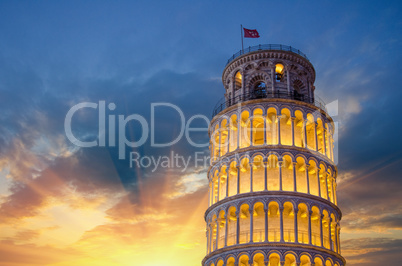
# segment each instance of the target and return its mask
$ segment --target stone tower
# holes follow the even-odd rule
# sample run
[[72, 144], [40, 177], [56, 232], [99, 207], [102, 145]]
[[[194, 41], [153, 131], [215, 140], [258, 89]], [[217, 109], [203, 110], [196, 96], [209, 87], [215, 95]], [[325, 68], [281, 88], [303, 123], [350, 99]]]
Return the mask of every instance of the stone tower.
[[337, 168], [334, 163], [333, 144], [334, 124], [332, 118], [328, 115], [324, 104], [314, 94], [315, 69], [304, 53], [292, 47], [281, 45], [258, 45], [239, 52], [230, 58], [223, 72], [222, 79], [226, 91], [224, 99], [218, 104], [214, 110], [209, 132], [210, 136], [211, 165], [208, 171], [209, 189], [209, 207], [206, 211], [205, 216], [207, 227], [207, 254], [202, 263], [205, 266], [283, 266], [309, 265], [322, 266], [345, 266], [345, 259], [340, 255], [339, 224], [342, 214], [337, 206], [336, 187]]

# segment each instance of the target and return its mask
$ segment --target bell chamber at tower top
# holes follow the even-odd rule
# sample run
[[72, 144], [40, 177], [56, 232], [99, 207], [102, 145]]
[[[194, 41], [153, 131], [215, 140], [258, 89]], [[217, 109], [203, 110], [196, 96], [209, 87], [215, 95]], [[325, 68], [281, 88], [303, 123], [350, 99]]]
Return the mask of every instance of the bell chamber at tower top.
[[213, 113], [213, 116], [232, 105], [249, 100], [264, 98], [274, 98], [291, 99], [300, 101], [315, 105], [325, 111], [325, 105], [319, 98], [314, 95], [314, 91], [315, 71], [313, 66], [304, 54], [299, 51], [289, 46], [281, 45], [259, 45], [243, 50], [236, 54], [230, 59], [223, 72], [222, 81], [226, 91], [225, 96], [216, 106]]

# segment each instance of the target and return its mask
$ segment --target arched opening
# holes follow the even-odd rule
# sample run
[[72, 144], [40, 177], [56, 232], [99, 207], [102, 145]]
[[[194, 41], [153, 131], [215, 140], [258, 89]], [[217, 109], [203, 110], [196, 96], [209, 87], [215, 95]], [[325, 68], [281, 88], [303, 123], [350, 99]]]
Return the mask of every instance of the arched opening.
[[293, 83], [294, 94], [294, 98], [297, 100], [302, 101], [304, 100], [304, 96], [302, 92], [304, 85], [302, 81], [297, 79]]
[[266, 131], [267, 137], [266, 135], [267, 144], [270, 145], [277, 145], [278, 143], [278, 135], [277, 122], [278, 124], [277, 117], [277, 113], [276, 109], [271, 107], [267, 110], [266, 125]]
[[243, 255], [239, 258], [239, 262], [238, 265], [241, 266], [250, 266], [249, 263], [249, 257], [247, 255]]
[[229, 169], [229, 183], [228, 181], [229, 189], [229, 196], [232, 196], [237, 194], [237, 186], [238, 170], [237, 166], [236, 161], [232, 161], [230, 164]]
[[302, 203], [300, 203], [298, 207], [299, 211], [298, 210], [298, 215], [297, 219], [298, 223], [298, 239], [299, 243], [309, 244], [308, 227], [308, 214], [309, 216], [308, 210], [306, 204]]
[[235, 264], [235, 258], [231, 257], [227, 259], [227, 261], [226, 266], [234, 266]]
[[318, 196], [319, 194], [318, 189], [319, 183], [318, 185], [317, 171], [317, 167], [315, 161], [311, 160], [310, 159], [308, 170], [309, 178], [310, 194]]
[[223, 210], [221, 210], [218, 217], [217, 224], [219, 230], [218, 231], [218, 244], [217, 248], [223, 248], [225, 245], [225, 233], [226, 235], [225, 228], [226, 222], [225, 211]]
[[289, 109], [285, 108], [284, 107], [281, 111], [280, 127], [281, 135], [281, 144], [284, 145], [292, 145], [292, 126], [291, 115]]
[[240, 244], [244, 243], [248, 243], [250, 240], [250, 209], [248, 204], [243, 204], [240, 209], [240, 233], [239, 242]]
[[215, 160], [219, 157], [219, 153], [220, 135], [219, 125], [218, 123], [215, 127], [215, 129], [211, 138], [213, 142], [213, 147], [214, 153], [213, 151], [214, 160]]
[[245, 193], [250, 192], [250, 167], [249, 160], [248, 158], [244, 158], [241, 160], [240, 167], [240, 193]]
[[285, 202], [283, 206], [284, 206], [283, 213], [283, 229], [284, 241], [287, 242], [294, 242], [295, 240], [294, 227], [294, 211], [293, 204], [290, 202]]
[[262, 115], [263, 113], [262, 109], [259, 108], [254, 110], [252, 121], [253, 129], [253, 145], [257, 146], [258, 145], [263, 145], [264, 143], [264, 119]]
[[321, 197], [325, 199], [327, 199], [327, 192], [326, 177], [327, 175], [324, 164], [321, 163], [320, 165], [319, 174], [320, 183], [321, 193]]
[[328, 259], [327, 259], [325, 263], [325, 266], [333, 266], [332, 262]]
[[325, 209], [323, 212], [322, 224], [323, 230], [323, 237], [324, 247], [328, 249], [330, 248], [329, 235], [329, 215], [327, 211]]
[[317, 149], [320, 153], [325, 155], [324, 144], [323, 127], [323, 123], [321, 119], [319, 117], [317, 120], [317, 141], [318, 147]]
[[294, 138], [295, 146], [300, 147], [304, 147], [304, 128], [303, 130], [304, 125], [304, 121], [302, 112], [298, 110], [295, 111], [294, 130]]
[[236, 243], [236, 236], [237, 222], [236, 211], [236, 207], [232, 206], [231, 206], [228, 211], [228, 231], [227, 244], [228, 246], [235, 245]]
[[240, 123], [241, 127], [240, 135], [240, 147], [243, 148], [250, 146], [250, 126], [249, 112], [247, 111], [243, 111], [241, 114], [241, 119]]
[[328, 124], [325, 124], [325, 135], [326, 151], [326, 155], [329, 159], [333, 159], [331, 158], [330, 145], [330, 132], [328, 126]]
[[264, 190], [265, 180], [265, 173], [264, 168], [263, 157], [260, 155], [253, 157], [253, 168], [252, 166], [253, 174], [253, 191], [262, 191]]
[[269, 257], [269, 261], [268, 266], [280, 266], [280, 256], [278, 254], [274, 253], [272, 253]]
[[294, 184], [293, 165], [292, 158], [288, 155], [284, 155], [282, 161], [283, 159], [282, 168], [282, 189], [285, 191], [294, 191]]
[[268, 190], [271, 191], [278, 191], [279, 189], [279, 174], [278, 159], [276, 155], [272, 155], [272, 154], [268, 156], [267, 165], [267, 174]]
[[219, 197], [218, 201], [224, 199], [226, 196], [227, 177], [227, 168], [224, 164], [221, 169], [219, 173]]
[[218, 200], [218, 179], [219, 173], [218, 175], [218, 170], [215, 170], [212, 179], [213, 184], [212, 187], [212, 204], [215, 204]]
[[233, 114], [230, 118], [230, 134], [229, 148], [229, 152], [231, 152], [237, 149], [238, 141], [238, 126], [237, 115]]
[[306, 255], [302, 255], [300, 258], [300, 266], [311, 266], [311, 262], [310, 257]]
[[321, 246], [320, 223], [321, 225], [321, 215], [319, 209], [315, 206], [312, 207], [311, 222], [311, 228], [312, 244], [317, 246]]
[[331, 222], [332, 220], [331, 225], [331, 238], [333, 247], [332, 248], [333, 251], [337, 252], [337, 248], [336, 233], [336, 221], [335, 216], [332, 212], [331, 214]]
[[265, 237], [265, 214], [264, 207], [263, 203], [259, 202], [254, 205], [253, 218], [253, 241], [256, 242], [263, 242]]
[[297, 192], [307, 193], [307, 185], [306, 170], [306, 166], [304, 158], [301, 157], [297, 157], [296, 160], [297, 164], [296, 165], [296, 170], [297, 188]]
[[334, 203], [334, 198], [332, 186], [333, 184], [332, 180], [333, 182], [332, 172], [330, 168], [328, 168], [327, 177], [328, 194], [328, 197], [331, 202]]
[[217, 247], [217, 238], [216, 240], [217, 225], [216, 221], [217, 219], [216, 215], [213, 215], [211, 223], [211, 252], [215, 250]]
[[280, 240], [280, 219], [279, 206], [277, 202], [273, 201], [269, 203], [268, 210], [268, 238], [269, 242], [279, 242]]
[[284, 266], [296, 266], [296, 259], [294, 255], [292, 254], [287, 254], [285, 257], [285, 261]]
[[307, 121], [306, 125], [307, 137], [307, 147], [312, 150], [316, 150], [315, 135], [316, 137], [315, 128], [315, 123], [314, 118], [311, 114], [307, 114]]
[[265, 82], [261, 81], [259, 81], [254, 84], [253, 89], [254, 96], [257, 98], [265, 98], [266, 94], [266, 86]]
[[216, 265], [219, 266], [223, 266], [224, 264], [223, 260], [220, 259], [217, 263]]
[[241, 75], [240, 71], [237, 71], [235, 75], [235, 80], [234, 84], [235, 86], [235, 90], [238, 90], [242, 88], [242, 73]]
[[227, 140], [228, 134], [228, 124], [226, 119], [225, 119], [221, 121], [220, 138], [220, 156], [222, 156], [226, 154], [228, 150], [228, 138]]
[[253, 262], [253, 266], [265, 266], [264, 259], [264, 255], [260, 253], [258, 253], [254, 255]]
[[275, 70], [276, 80], [278, 81], [282, 81], [284, 76], [284, 66], [281, 64], [276, 64], [275, 66]]
[[323, 266], [323, 262], [321, 258], [317, 257], [314, 259], [314, 263], [315, 265], [313, 266]]

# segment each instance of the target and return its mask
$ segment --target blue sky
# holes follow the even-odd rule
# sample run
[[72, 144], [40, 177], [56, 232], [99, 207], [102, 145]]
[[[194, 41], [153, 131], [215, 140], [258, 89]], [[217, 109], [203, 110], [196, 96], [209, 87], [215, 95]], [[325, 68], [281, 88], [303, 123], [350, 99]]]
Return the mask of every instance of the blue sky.
[[[202, 169], [192, 168], [196, 176], [183, 175], [179, 171], [151, 173], [129, 167], [127, 161], [117, 159], [117, 148], [99, 148], [77, 149], [66, 139], [63, 126], [65, 115], [71, 106], [84, 101], [97, 102], [101, 100], [117, 104], [114, 114], [130, 115], [136, 112], [149, 119], [151, 102], [169, 102], [181, 107], [187, 118], [195, 114], [211, 115], [213, 107], [224, 94], [221, 75], [228, 58], [241, 49], [240, 26], [259, 30], [261, 39], [244, 39], [245, 46], [269, 43], [291, 45], [306, 53], [316, 70], [316, 94], [327, 102], [339, 101], [339, 112], [335, 119], [339, 124], [339, 204], [344, 214], [342, 223], [343, 251], [350, 265], [390, 265], [399, 262], [402, 243], [401, 172], [402, 155], [400, 135], [402, 128], [398, 118], [401, 94], [401, 67], [402, 27], [401, 4], [397, 1], [283, 1], [53, 1], [0, 1], [0, 8], [0, 161], [0, 228], [4, 233], [0, 235], [0, 266], [18, 262], [19, 258], [8, 256], [7, 249], [23, 250], [24, 245], [32, 245], [39, 253], [46, 244], [62, 254], [74, 248], [74, 259], [83, 256], [75, 245], [97, 242], [92, 235], [113, 233], [126, 217], [118, 206], [135, 206], [134, 217], [154, 217], [152, 210], [170, 210], [167, 206], [160, 206], [160, 193], [171, 193], [199, 203], [206, 192]], [[80, 227], [80, 234], [60, 245], [50, 241], [52, 234], [63, 235], [70, 227], [56, 219], [40, 222], [37, 218], [56, 211], [50, 202], [64, 201], [66, 209], [80, 210], [83, 205], [92, 206], [91, 219], [100, 221]], [[163, 109], [158, 115], [158, 140], [168, 140], [176, 135], [180, 123], [176, 113]], [[96, 138], [98, 124], [95, 113], [89, 112], [75, 123], [75, 134], [88, 139]], [[154, 149], [148, 142], [137, 151], [147, 155], [169, 155], [170, 148]], [[189, 155], [206, 149], [192, 147], [182, 140], [172, 148], [179, 153]], [[28, 263], [57, 263], [56, 258], [35, 257]], [[132, 124], [126, 134], [136, 140], [138, 125]], [[203, 255], [204, 246], [193, 247], [195, 258]], [[82, 196], [82, 202], [73, 201], [69, 192], [73, 188], [74, 193]], [[107, 199], [98, 205], [85, 194]], [[81, 221], [74, 211], [68, 220]], [[200, 134], [198, 140], [206, 140], [209, 136]], [[196, 224], [202, 226], [202, 212]], [[104, 221], [98, 217], [107, 217], [114, 222]], [[205, 241], [202, 232], [198, 237], [200, 242]], [[57, 225], [56, 231], [45, 229]], [[134, 222], [131, 229], [139, 230]], [[187, 237], [196, 238], [192, 232]]]

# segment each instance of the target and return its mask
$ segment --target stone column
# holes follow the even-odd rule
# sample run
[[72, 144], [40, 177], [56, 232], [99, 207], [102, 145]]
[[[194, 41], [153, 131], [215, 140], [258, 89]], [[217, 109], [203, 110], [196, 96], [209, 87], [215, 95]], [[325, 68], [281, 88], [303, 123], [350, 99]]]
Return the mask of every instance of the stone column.
[[293, 166], [294, 183], [294, 192], [297, 192], [297, 183], [296, 168], [297, 162], [292, 162]]
[[335, 238], [334, 251], [338, 252], [338, 226], [339, 226], [337, 222], [335, 225]]
[[323, 142], [324, 148], [323, 146], [324, 156], [325, 154], [328, 158], [326, 147], [326, 129], [324, 121], [322, 124], [323, 124]]
[[304, 139], [304, 147], [307, 148], [307, 125], [306, 127], [307, 123], [307, 118], [302, 118], [304, 119], [303, 123]]
[[298, 211], [299, 211], [297, 207], [294, 210], [294, 223], [295, 239], [295, 243], [298, 243]]
[[331, 183], [332, 197], [332, 201], [335, 205], [335, 196], [334, 183], [334, 179], [332, 175], [331, 178]]
[[240, 211], [237, 210], [236, 213], [236, 244], [239, 244], [240, 234]]
[[250, 162], [249, 164], [250, 170], [250, 192], [253, 192], [253, 163]]
[[241, 129], [241, 125], [240, 121], [241, 119], [240, 114], [241, 116], [241, 111], [238, 115], [237, 113], [237, 145], [236, 149], [238, 149], [240, 147]]
[[306, 164], [306, 170], [307, 186], [307, 193], [310, 194], [310, 187], [309, 172], [309, 166], [310, 166], [307, 162]]
[[248, 146], [254, 146], [253, 143], [253, 119], [251, 115], [249, 119], [250, 131], [250, 140], [249, 138], [250, 145]]
[[266, 111], [265, 109], [263, 115], [264, 127], [263, 125], [264, 131], [263, 130], [264, 134], [264, 145], [267, 145], [267, 127], [266, 129], [267, 123], [266, 118], [267, 116]]
[[321, 196], [321, 183], [319, 175], [319, 169], [317, 165], [316, 172], [318, 183], [318, 194], [320, 198]]
[[217, 250], [218, 249], [219, 241], [219, 226], [220, 220], [219, 218], [215, 220], [216, 224], [216, 244], [214, 250]]
[[207, 239], [207, 244], [206, 242], [207, 248], [207, 254], [211, 253], [210, 252], [209, 248], [210, 238], [210, 227], [207, 223], [206, 235]]
[[314, 127], [315, 131], [314, 129], [315, 133], [314, 135], [315, 137], [315, 150], [318, 151], [318, 136], [317, 131], [318, 123], [316, 122], [314, 122]]
[[268, 242], [268, 207], [264, 207], [265, 219], [265, 242]]
[[282, 167], [283, 163], [282, 161], [278, 161], [279, 169], [279, 189], [280, 191], [284, 190], [281, 188], [283, 188], [282, 179]]
[[321, 220], [320, 218], [320, 233], [321, 247], [324, 247], [323, 231], [323, 220], [324, 216], [322, 213], [320, 216]]
[[291, 117], [291, 132], [292, 142], [292, 146], [295, 146], [295, 142], [294, 139], [295, 131], [294, 133], [295, 129], [295, 124], [294, 120], [295, 122], [295, 117]]
[[222, 170], [219, 170], [217, 178], [218, 186], [217, 199], [217, 203], [220, 199], [220, 186], [221, 182], [220, 171]]
[[284, 238], [283, 225], [283, 213], [284, 207], [282, 206], [281, 205], [279, 209], [280, 211], [280, 242], [284, 242]]
[[287, 86], [288, 94], [289, 96], [291, 92], [290, 85], [290, 72], [288, 68], [286, 68], [287, 78]]
[[230, 164], [228, 165], [226, 165], [227, 176], [226, 185], [226, 196], [225, 198], [229, 197], [229, 182], [230, 172], [229, 174], [230, 168]]
[[325, 172], [325, 185], [327, 200], [331, 201], [330, 200], [329, 195], [328, 191], [329, 193], [328, 188], [328, 172]]
[[225, 241], [224, 245], [225, 247], [227, 246], [228, 238], [228, 233], [229, 219], [229, 215], [230, 214], [226, 213], [226, 217], [225, 228]]
[[281, 115], [278, 115], [277, 118], [277, 123], [278, 127], [277, 125], [278, 137], [278, 145], [281, 145], [281, 136], [280, 132], [281, 134], [281, 128], [280, 130], [281, 126], [280, 124], [281, 122]]
[[334, 250], [333, 247], [332, 237], [331, 230], [332, 219], [333, 218], [329, 217], [329, 224], [328, 228], [329, 234], [329, 242], [330, 250]]
[[267, 166], [268, 168], [267, 162], [267, 158], [264, 158], [263, 162], [264, 166], [264, 190], [267, 191], [268, 180], [267, 177]]
[[310, 209], [308, 212], [308, 233], [309, 243], [311, 246], [312, 242], [312, 237], [311, 222], [311, 218], [312, 212]]
[[241, 193], [240, 192], [240, 167], [238, 166], [236, 166], [237, 170], [237, 194]]
[[221, 157], [221, 134], [222, 136], [221, 131], [221, 125], [219, 122], [219, 126], [218, 130], [219, 134], [218, 147], [218, 157]]
[[226, 142], [227, 140], [227, 153], [231, 152], [230, 151], [230, 142], [231, 144], [230, 137], [230, 133], [231, 129], [230, 124], [230, 117], [228, 117], [227, 129], [227, 133], [228, 131]]
[[271, 93], [272, 91], [272, 96], [274, 96], [275, 86], [275, 78], [276, 80], [275, 73], [275, 64], [271, 69], [271, 88], [272, 86]]
[[248, 242], [252, 243], [253, 241], [253, 208], [251, 207], [249, 208], [250, 218], [250, 241]]

